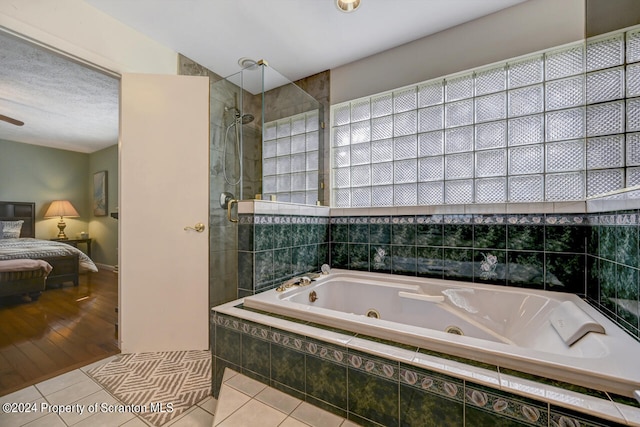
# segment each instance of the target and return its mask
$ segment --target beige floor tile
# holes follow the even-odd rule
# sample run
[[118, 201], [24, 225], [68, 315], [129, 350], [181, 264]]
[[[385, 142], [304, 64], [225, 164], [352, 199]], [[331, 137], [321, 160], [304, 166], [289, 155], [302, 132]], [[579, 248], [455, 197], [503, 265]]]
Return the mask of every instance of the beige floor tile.
[[136, 418], [135, 414], [129, 413], [117, 413], [100, 412], [93, 414], [89, 417], [85, 418], [78, 423], [72, 425], [75, 427], [117, 427]]
[[77, 383], [56, 392], [44, 396], [48, 402], [53, 405], [62, 405], [71, 404], [103, 389], [101, 386], [89, 378], [85, 380]]
[[136, 417], [128, 421], [123, 424], [121, 424], [121, 427], [147, 427], [151, 425], [138, 417]]
[[213, 398], [212, 396], [208, 396], [208, 397], [201, 401], [197, 403], [197, 405], [206, 411], [213, 415], [215, 412], [217, 404], [217, 399]]
[[40, 412], [41, 404], [47, 401], [43, 398], [30, 402], [35, 406], [22, 410], [22, 412], [13, 412], [5, 413], [4, 411], [0, 411], [0, 426], [5, 427], [18, 427], [41, 418], [49, 414]]
[[219, 426], [222, 427], [244, 427], [249, 426], [272, 427], [277, 427], [287, 416], [283, 413], [264, 404], [255, 400], [251, 400], [223, 421]]
[[343, 418], [304, 402], [293, 411], [291, 416], [314, 427], [338, 427], [343, 423]]
[[213, 424], [213, 415], [202, 409], [203, 408], [195, 407], [189, 410], [182, 416], [173, 422], [168, 424], [167, 427], [211, 427]]
[[42, 395], [35, 386], [30, 386], [4, 396], [0, 397], [0, 403], [32, 402], [42, 397]]
[[237, 375], [227, 380], [224, 384], [230, 386], [243, 393], [253, 397], [261, 391], [265, 389], [267, 386], [260, 382], [248, 377], [244, 375]]
[[278, 390], [268, 387], [259, 393], [255, 398], [260, 401], [286, 414], [290, 414], [302, 401]]
[[218, 425], [243, 405], [247, 403], [252, 398], [224, 384], [222, 385], [215, 414], [215, 420], [214, 425]]
[[61, 418], [55, 413], [51, 413], [40, 418], [23, 426], [26, 427], [65, 427], [67, 426]]
[[291, 417], [289, 417], [278, 426], [280, 427], [309, 427], [308, 424], [302, 422]]
[[239, 374], [238, 372], [233, 370], [229, 368], [225, 368], [223, 375], [222, 382], [223, 384], [234, 376]]
[[59, 413], [60, 417], [64, 420], [67, 425], [73, 425], [94, 415], [94, 413], [90, 412], [90, 407], [96, 404], [98, 405], [97, 411], [94, 412], [99, 414], [102, 410], [99, 406], [104, 403], [111, 405], [119, 403], [116, 399], [104, 390], [100, 389], [100, 390], [75, 402], [75, 404], [84, 409], [81, 413], [76, 411], [65, 413]]
[[89, 378], [85, 373], [78, 369], [63, 374], [40, 383], [36, 384], [36, 388], [45, 396], [46, 396], [78, 383], [85, 381]]
[[340, 427], [360, 427], [360, 425], [348, 420], [344, 420]]

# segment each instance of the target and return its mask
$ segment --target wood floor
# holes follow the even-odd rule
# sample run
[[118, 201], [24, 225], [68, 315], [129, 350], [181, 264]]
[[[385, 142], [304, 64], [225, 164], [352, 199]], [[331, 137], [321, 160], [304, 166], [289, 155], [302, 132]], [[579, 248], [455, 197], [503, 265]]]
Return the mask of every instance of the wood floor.
[[52, 377], [118, 353], [116, 324], [117, 320], [116, 308], [118, 300], [117, 274], [104, 270], [97, 273], [80, 274], [80, 285], [76, 288], [70, 283], [44, 291], [37, 301], [25, 301], [20, 298], [0, 298], [0, 396], [4, 395]]

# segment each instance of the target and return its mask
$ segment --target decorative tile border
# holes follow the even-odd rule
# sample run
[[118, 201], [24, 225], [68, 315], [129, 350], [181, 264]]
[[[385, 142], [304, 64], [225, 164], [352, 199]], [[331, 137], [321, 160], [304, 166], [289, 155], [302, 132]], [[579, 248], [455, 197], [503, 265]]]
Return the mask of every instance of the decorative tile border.
[[542, 427], [548, 425], [548, 421], [549, 415], [547, 405], [537, 404], [532, 401], [525, 402], [522, 398], [507, 396], [490, 391], [484, 388], [476, 388], [467, 384], [465, 388], [465, 404], [484, 411], [498, 417], [511, 419], [519, 422]]
[[418, 390], [463, 403], [465, 399], [464, 398], [465, 381], [454, 378], [447, 377], [434, 373], [426, 371], [414, 369], [405, 365], [400, 368], [399, 380], [401, 384], [407, 385]]
[[[397, 383], [401, 386], [407, 386], [421, 393], [429, 394], [479, 410], [495, 419], [496, 424], [500, 420], [535, 426], [560, 425], [577, 425], [593, 427], [611, 425], [611, 423], [593, 416], [557, 407], [551, 404], [472, 383], [468, 381], [414, 366], [368, 354], [358, 350], [351, 350], [344, 346], [337, 345], [247, 320], [212, 311], [211, 321], [213, 325], [256, 338], [266, 343], [286, 348], [295, 352], [320, 359], [332, 364], [356, 370], [370, 376]], [[335, 408], [347, 412], [348, 408]], [[465, 417], [472, 418], [473, 414], [468, 413]], [[222, 366], [227, 363], [221, 358]]]

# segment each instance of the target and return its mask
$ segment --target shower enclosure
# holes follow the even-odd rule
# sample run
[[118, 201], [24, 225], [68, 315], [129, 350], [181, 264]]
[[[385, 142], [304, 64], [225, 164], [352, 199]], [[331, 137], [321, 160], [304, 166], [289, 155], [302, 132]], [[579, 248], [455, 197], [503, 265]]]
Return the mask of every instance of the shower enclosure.
[[322, 159], [323, 135], [320, 124], [323, 119], [322, 104], [271, 67], [264, 61], [257, 61], [232, 76], [217, 80], [211, 77], [210, 96], [211, 137], [210, 162], [210, 305], [214, 306], [237, 298], [238, 269], [237, 264], [238, 237], [236, 224], [228, 220], [225, 205], [231, 200], [263, 199], [306, 204], [313, 204], [322, 199], [319, 181]]

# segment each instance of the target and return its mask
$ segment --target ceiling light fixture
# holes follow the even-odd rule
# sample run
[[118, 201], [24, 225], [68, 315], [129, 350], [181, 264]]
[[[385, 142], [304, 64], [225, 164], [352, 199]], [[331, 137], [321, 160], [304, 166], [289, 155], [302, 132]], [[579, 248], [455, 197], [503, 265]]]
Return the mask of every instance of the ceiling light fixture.
[[336, 4], [339, 10], [346, 13], [349, 13], [354, 11], [360, 6], [361, 0], [336, 0]]

